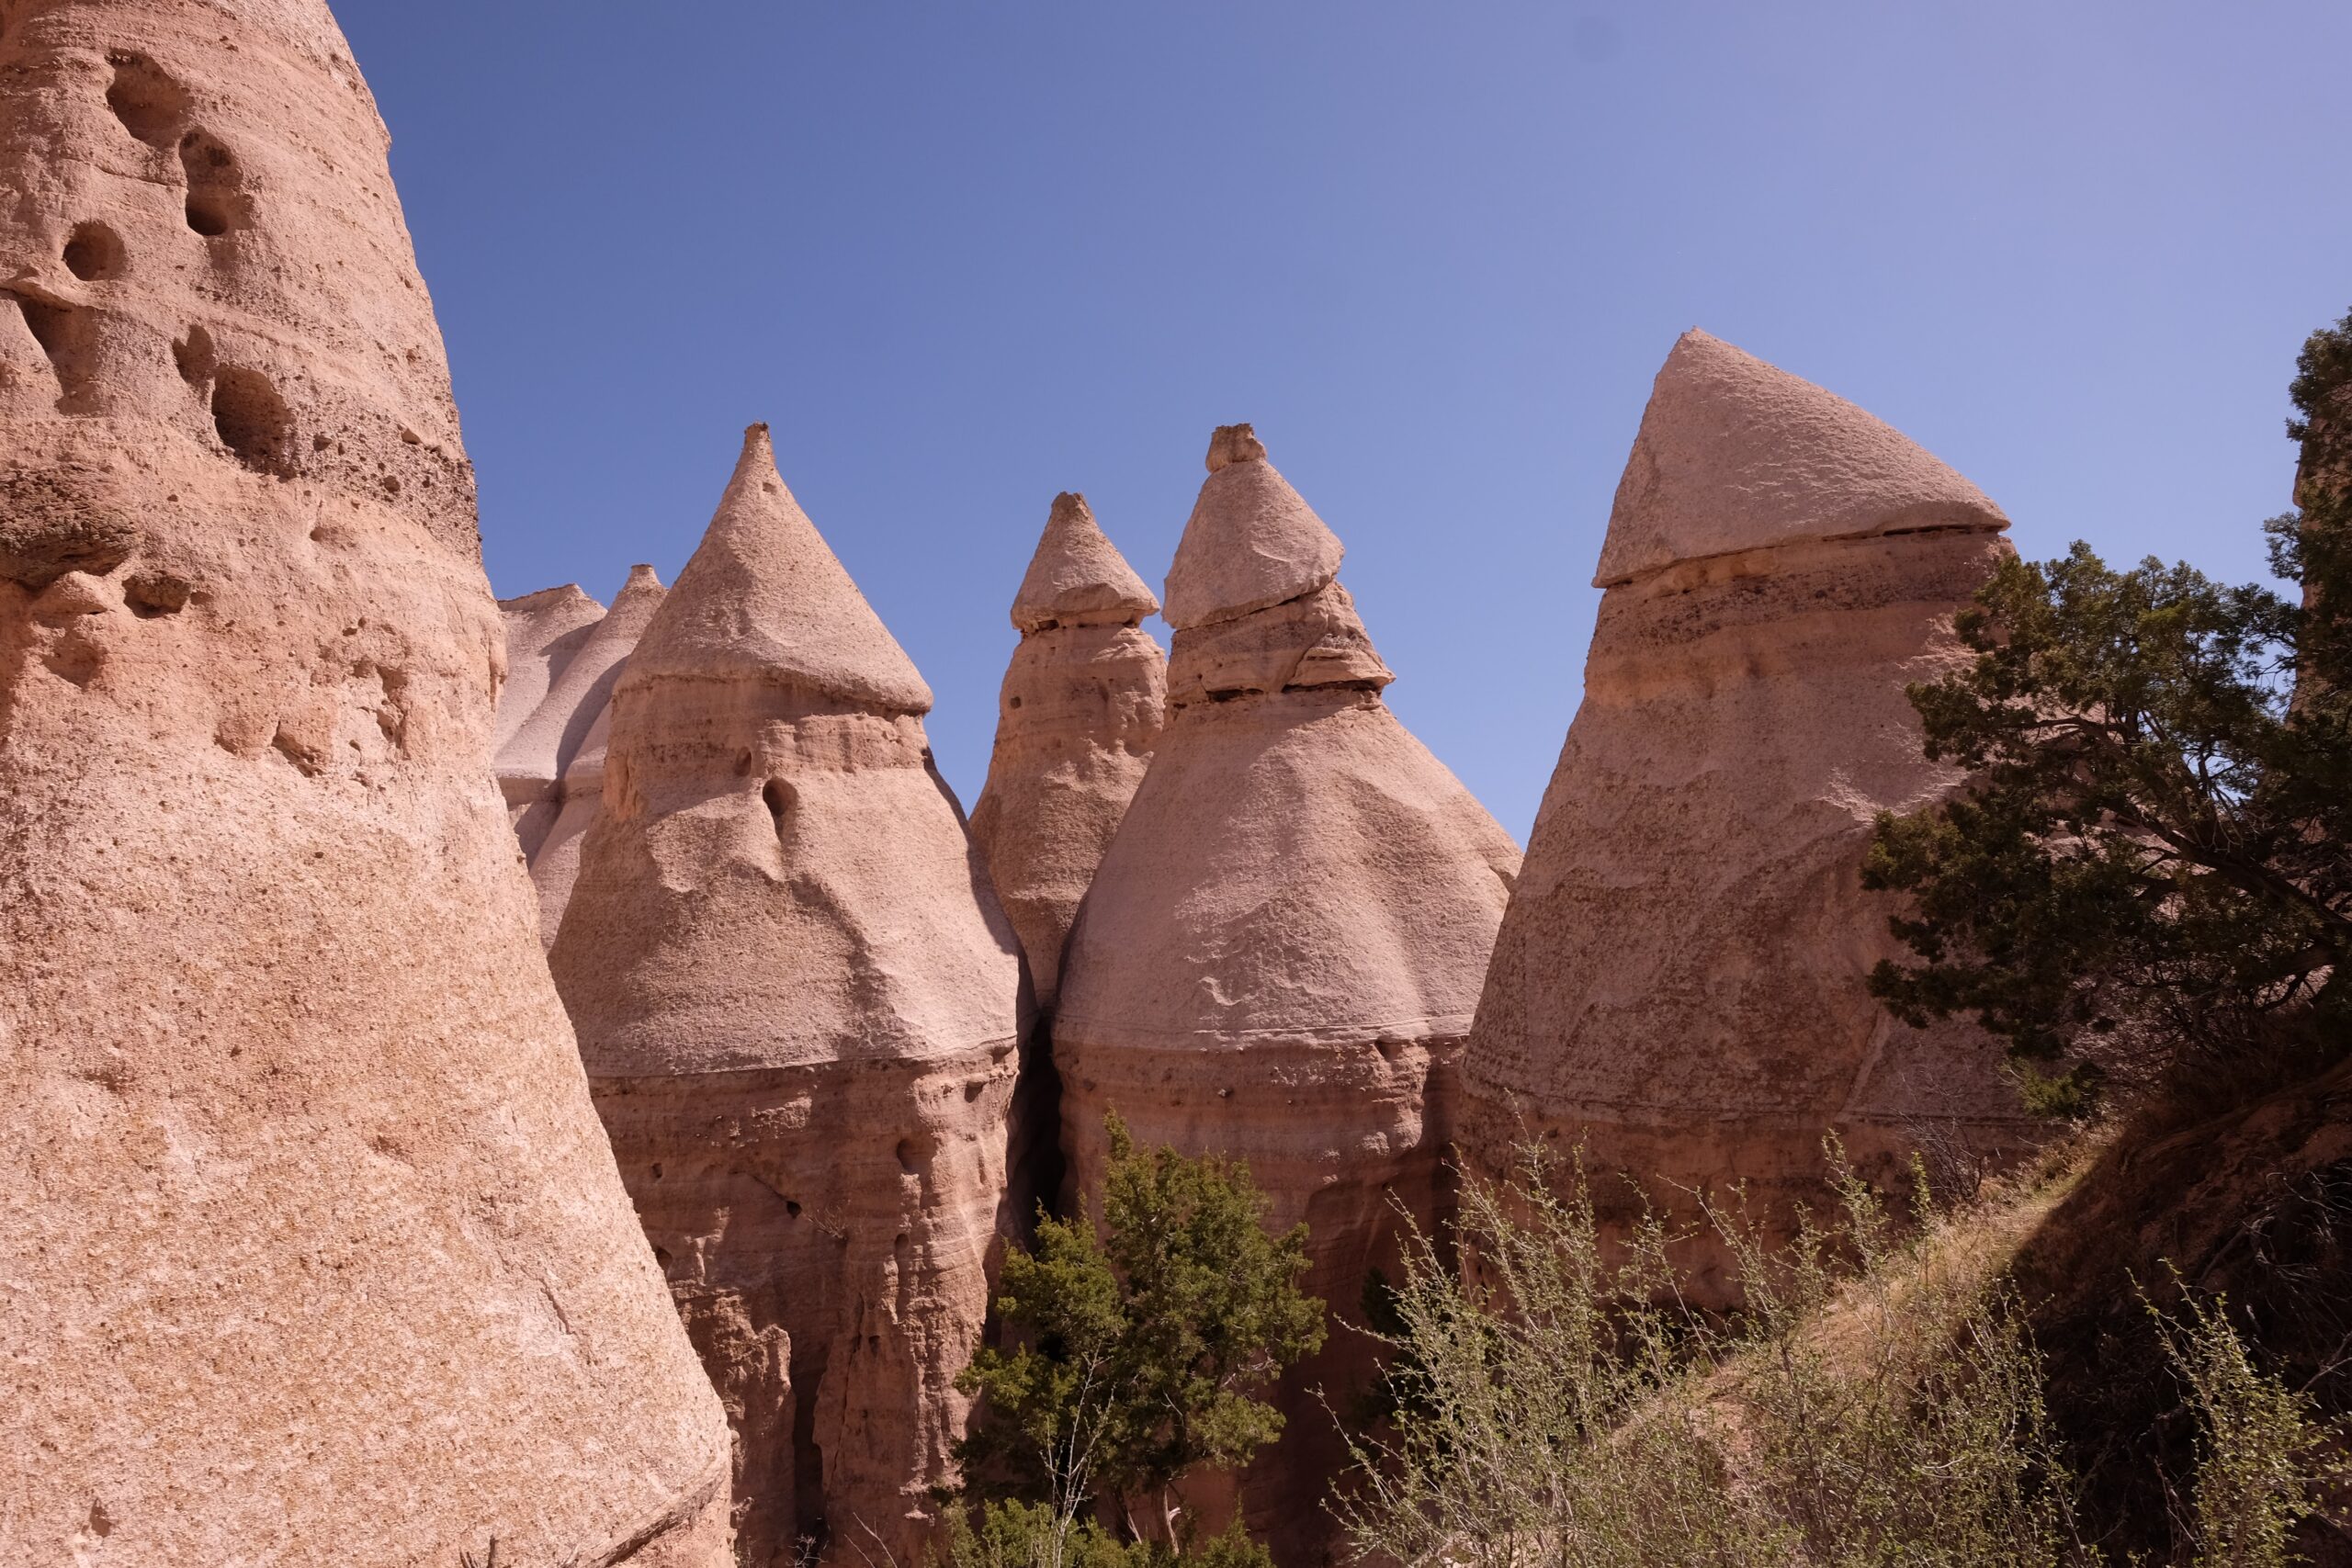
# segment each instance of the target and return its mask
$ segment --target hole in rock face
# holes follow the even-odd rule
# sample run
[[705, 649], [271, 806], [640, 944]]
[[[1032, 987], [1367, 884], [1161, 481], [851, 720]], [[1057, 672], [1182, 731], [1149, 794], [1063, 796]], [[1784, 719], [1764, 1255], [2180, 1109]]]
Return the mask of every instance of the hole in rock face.
[[921, 1174], [928, 1169], [933, 1151], [932, 1140], [926, 1135], [918, 1134], [899, 1140], [896, 1146], [895, 1154], [902, 1171], [910, 1174]]
[[797, 793], [790, 784], [781, 779], [769, 779], [762, 789], [763, 801], [777, 829], [781, 831], [796, 801]]
[[96, 351], [96, 319], [86, 312], [19, 295], [14, 297], [30, 333], [51, 365], [60, 387], [59, 409], [70, 412], [90, 412], [85, 400], [93, 389]]
[[651, 1179], [658, 1180], [662, 1179], [663, 1172], [662, 1165], [658, 1162], [652, 1164], [650, 1168]]
[[797, 1201], [787, 1200], [786, 1203], [787, 1213], [790, 1217], [797, 1218], [801, 1213], [801, 1206]]
[[125, 604], [134, 615], [143, 619], [152, 619], [178, 613], [189, 601], [191, 588], [186, 581], [167, 572], [144, 571], [131, 577], [125, 582]]
[[1009, 698], [1009, 706], [1016, 710], [1022, 707], [1023, 704], [1022, 698], [1016, 695]]
[[266, 375], [235, 367], [221, 367], [214, 378], [212, 403], [215, 428], [223, 445], [250, 470], [282, 478], [294, 477], [292, 414]]
[[205, 131], [190, 130], [181, 140], [178, 150], [188, 184], [185, 212], [189, 228], [203, 237], [219, 237], [248, 225], [247, 203], [242, 188], [242, 174], [229, 148]]
[[175, 340], [172, 345], [175, 361], [181, 378], [192, 387], [201, 388], [210, 381], [217, 367], [217, 356], [213, 343], [206, 328], [192, 325], [185, 340]]
[[86, 221], [76, 226], [63, 249], [62, 259], [70, 273], [83, 281], [100, 281], [120, 277], [127, 270], [127, 253], [121, 238], [103, 222]]
[[127, 51], [118, 51], [108, 56], [114, 73], [106, 95], [108, 107], [129, 132], [141, 141], [158, 148], [169, 147], [191, 101], [189, 94], [171, 75], [146, 57]]

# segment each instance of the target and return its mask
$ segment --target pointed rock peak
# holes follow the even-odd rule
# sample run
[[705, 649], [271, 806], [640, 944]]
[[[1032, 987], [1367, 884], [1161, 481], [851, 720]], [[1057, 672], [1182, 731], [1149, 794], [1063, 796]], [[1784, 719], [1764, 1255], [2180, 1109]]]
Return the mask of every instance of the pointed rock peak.
[[592, 615], [603, 614], [605, 607], [576, 583], [567, 583], [498, 601], [499, 609], [511, 615], [520, 615], [531, 617]]
[[1100, 528], [1081, 494], [1065, 491], [1055, 498], [1046, 525], [1012, 607], [1012, 623], [1024, 633], [1057, 625], [1132, 624], [1159, 610], [1158, 601]]
[[1334, 581], [1344, 551], [1339, 540], [1268, 459], [1265, 448], [1248, 423], [1217, 427], [1207, 453], [1208, 478], [1202, 488], [1166, 581], [1165, 618], [1179, 630], [1236, 618], [1313, 592]]
[[632, 566], [620, 595], [616, 597], [616, 603], [632, 593], [642, 593], [648, 591], [666, 592], [654, 567], [647, 563], [637, 563]]
[[1595, 582], [1604, 588], [1679, 562], [1771, 546], [1940, 527], [2003, 530], [2008, 520], [1976, 487], [1897, 431], [1855, 405], [1695, 329], [1679, 340], [1658, 375], [1616, 496]]
[[933, 694], [781, 479], [765, 423], [748, 428], [741, 458], [704, 539], [663, 599], [631, 659], [631, 677], [763, 677], [886, 711], [922, 714], [930, 709]]

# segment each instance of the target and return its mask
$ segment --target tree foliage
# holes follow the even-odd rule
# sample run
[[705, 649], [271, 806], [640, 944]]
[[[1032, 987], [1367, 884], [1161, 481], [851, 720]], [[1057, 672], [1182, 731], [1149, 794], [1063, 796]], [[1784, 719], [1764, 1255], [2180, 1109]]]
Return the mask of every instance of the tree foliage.
[[1130, 1564], [1176, 1554], [1218, 1562], [1258, 1551], [1236, 1534], [1196, 1540], [1175, 1494], [1179, 1482], [1198, 1469], [1238, 1470], [1282, 1433], [1283, 1416], [1260, 1397], [1283, 1370], [1321, 1347], [1325, 1306], [1298, 1288], [1307, 1264], [1304, 1225], [1276, 1238], [1265, 1231], [1263, 1202], [1242, 1163], [1138, 1149], [1116, 1115], [1107, 1118], [1110, 1148], [1099, 1234], [1091, 1218], [1041, 1219], [1034, 1249], [1007, 1257], [998, 1309], [1013, 1347], [981, 1350], [957, 1385], [980, 1398], [979, 1415], [960, 1455], [981, 1519], [957, 1543], [974, 1565], [1028, 1551], [1043, 1568], [1099, 1568], [1107, 1552]]
[[[2080, 543], [2060, 560], [2004, 563], [1955, 625], [1973, 660], [1939, 680], [1910, 688], [1930, 757], [1969, 769], [1972, 783], [1949, 804], [1878, 821], [1865, 886], [1911, 895], [1913, 908], [1893, 924], [1917, 961], [1880, 964], [1871, 988], [1905, 1021], [1972, 1013], [2029, 1063], [2028, 1086], [2046, 1110], [2080, 1108], [2104, 1066], [2176, 1062], [2184, 1052], [2227, 1057], [2258, 1046], [2352, 1041], [2352, 315], [2312, 337], [2295, 384], [2304, 456], [2299, 513], [2268, 525], [2276, 570], [2305, 585], [2302, 604], [2256, 585], [2231, 587], [2154, 558], [2118, 571]], [[2065, 1057], [2063, 1072], [2031, 1066]]]

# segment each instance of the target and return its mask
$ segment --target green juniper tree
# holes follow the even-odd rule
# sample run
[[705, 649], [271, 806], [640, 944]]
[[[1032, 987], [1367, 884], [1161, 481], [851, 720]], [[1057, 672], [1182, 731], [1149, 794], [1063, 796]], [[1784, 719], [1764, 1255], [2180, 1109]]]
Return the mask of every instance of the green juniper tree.
[[1305, 1226], [1271, 1237], [1246, 1165], [1213, 1157], [1185, 1158], [1166, 1148], [1140, 1152], [1114, 1114], [1100, 1236], [1090, 1218], [1041, 1219], [1034, 1250], [1008, 1256], [998, 1308], [1014, 1348], [981, 1350], [957, 1384], [981, 1399], [978, 1421], [959, 1453], [977, 1519], [965, 1519], [951, 1545], [958, 1568], [1139, 1568], [1181, 1558], [1213, 1568], [1263, 1562], [1264, 1551], [1235, 1530], [1202, 1541], [1177, 1497], [1179, 1483], [1198, 1470], [1237, 1471], [1282, 1432], [1283, 1416], [1259, 1397], [1282, 1371], [1322, 1345], [1324, 1304], [1297, 1285], [1307, 1266]]
[[2296, 513], [2268, 524], [2276, 570], [2304, 586], [2301, 604], [2263, 587], [2218, 585], [2185, 564], [2110, 569], [2081, 543], [2061, 560], [2006, 563], [1956, 622], [1973, 663], [1909, 693], [1924, 724], [1928, 755], [1971, 770], [1972, 785], [1946, 805], [1879, 819], [1865, 885], [1911, 895], [1914, 909], [1894, 926], [1918, 961], [1880, 964], [1871, 988], [1906, 1021], [1972, 1012], [2021, 1058], [2030, 1100], [2053, 1112], [2082, 1110], [2106, 1066], [2158, 1070], [2189, 1056], [2238, 1059], [2261, 1049], [2342, 1050], [2352, 1038], [2352, 314], [2306, 344], [2291, 390], [2301, 415], [2289, 428], [2302, 446]]

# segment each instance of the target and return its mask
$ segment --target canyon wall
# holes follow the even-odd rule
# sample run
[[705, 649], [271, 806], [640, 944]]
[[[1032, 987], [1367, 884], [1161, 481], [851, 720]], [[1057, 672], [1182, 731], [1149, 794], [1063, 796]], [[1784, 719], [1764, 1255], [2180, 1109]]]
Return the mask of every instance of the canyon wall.
[[932, 694], [779, 478], [765, 426], [754, 426], [708, 533], [645, 629], [614, 693], [602, 811], [585, 836], [571, 900], [549, 955], [622, 1169], [683, 1316], [736, 1427], [735, 1517], [745, 1562], [790, 1564], [808, 1540], [832, 1561], [919, 1561], [967, 1406], [952, 1386], [980, 1336], [1007, 1179], [1007, 1118], [1027, 1008], [1018, 948], [951, 794], [932, 765], [922, 722]]
[[[1310, 1290], [1352, 1323], [1370, 1269], [1393, 1264], [1399, 1202], [1426, 1224], [1439, 1208], [1456, 1066], [1520, 855], [1508, 835], [1389, 712], [1380, 694], [1391, 680], [1337, 577], [1340, 543], [1273, 467], [1248, 425], [1216, 433], [1205, 481], [1167, 580], [1166, 615], [1174, 628], [1166, 729], [1077, 919], [1064, 962], [1053, 1039], [1063, 1082], [1065, 1144], [1080, 1194], [1100, 1192], [1106, 1110], [1119, 1112], [1139, 1143], [1244, 1157], [1270, 1201], [1274, 1226], [1310, 1225]], [[1306, 1561], [1329, 1540], [1320, 1496], [1344, 1458], [1316, 1387], [1340, 1402], [1369, 1374], [1372, 1344], [1341, 1322], [1325, 1352], [1287, 1376], [1276, 1396], [1289, 1427], [1245, 1487], [1250, 1515], [1288, 1561]]]
[[630, 1210], [536, 942], [533, 903], [488, 766], [505, 639], [480, 563], [473, 489], [436, 328], [388, 171], [383, 124], [331, 16], [318, 0], [0, 0], [0, 1562], [190, 1564], [329, 1560], [356, 1568], [498, 1560], [718, 1568], [729, 1562], [726, 1428]]
[[[1604, 589], [1578, 710], [1540, 812], [1481, 1002], [1464, 1068], [1464, 1150], [1491, 1175], [1507, 1171], [1524, 1139], [1581, 1150], [1614, 1220], [1631, 1213], [1634, 1176], [1661, 1202], [1689, 1214], [1688, 1186], [1718, 1192], [1745, 1180], [1760, 1212], [1785, 1221], [1791, 1200], [1821, 1198], [1822, 1134], [1835, 1131], [1866, 1176], [1897, 1185], [1910, 1153], [1966, 1168], [2014, 1155], [2030, 1134], [1996, 1043], [1970, 1025], [1909, 1029], [1888, 1017], [1863, 987], [1874, 962], [1901, 953], [1886, 926], [1892, 901], [1862, 892], [1859, 875], [1874, 814], [1931, 804], [1960, 782], [1955, 769], [1927, 761], [1905, 688], [1969, 659], [1950, 621], [2007, 552], [2005, 516], [1969, 482], [1862, 410], [1701, 333], [1690, 333], [1662, 367], [1616, 497], [1595, 583]], [[1728, 1295], [1716, 1255], [1702, 1291]]]

